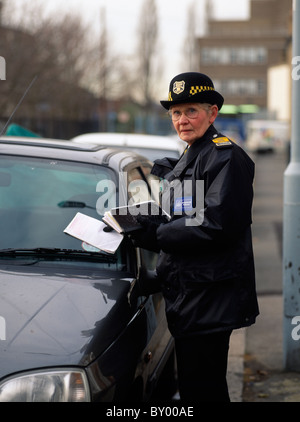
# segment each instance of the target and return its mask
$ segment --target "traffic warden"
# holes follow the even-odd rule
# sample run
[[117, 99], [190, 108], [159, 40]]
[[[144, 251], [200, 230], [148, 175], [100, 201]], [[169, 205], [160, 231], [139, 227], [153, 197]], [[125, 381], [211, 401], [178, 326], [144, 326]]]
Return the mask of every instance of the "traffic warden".
[[[224, 101], [222, 95], [215, 90], [212, 80], [206, 75], [196, 72], [186, 72], [178, 75], [170, 81], [168, 100], [160, 102], [169, 113], [175, 129], [181, 139], [187, 143], [187, 150], [178, 161], [168, 158], [155, 161], [152, 173], [162, 178], [165, 189], [162, 193], [162, 199], [168, 198], [171, 203], [171, 221], [159, 225], [141, 215], [140, 221], [144, 227], [142, 235], [138, 232], [133, 235], [136, 244], [147, 249], [160, 251], [156, 274], [160, 281], [166, 305], [166, 314], [170, 331], [175, 339], [180, 397], [182, 401], [197, 402], [230, 402], [226, 377], [230, 337], [232, 330], [252, 325], [259, 313], [256, 292], [251, 230], [254, 169], [254, 163], [242, 148], [216, 130], [213, 124]], [[183, 185], [182, 193], [173, 187]], [[184, 189], [184, 182], [190, 189]]]

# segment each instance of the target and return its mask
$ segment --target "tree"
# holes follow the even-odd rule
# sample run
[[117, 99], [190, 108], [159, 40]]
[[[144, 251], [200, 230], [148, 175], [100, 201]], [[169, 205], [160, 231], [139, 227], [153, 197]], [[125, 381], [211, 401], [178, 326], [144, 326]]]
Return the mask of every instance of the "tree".
[[144, 0], [141, 11], [138, 29], [138, 44], [137, 48], [138, 66], [138, 77], [135, 79], [138, 81], [142, 98], [142, 102], [146, 108], [150, 107], [154, 96], [153, 93], [153, 79], [155, 75], [155, 61], [157, 57], [158, 31], [158, 27], [157, 12], [155, 0]]
[[187, 17], [186, 36], [184, 42], [183, 49], [183, 68], [187, 67], [186, 71], [197, 71], [199, 68], [197, 48], [196, 31], [196, 5], [194, 0], [189, 6], [187, 12]]
[[[139, 100], [147, 113], [151, 108], [155, 85], [158, 80], [157, 57], [158, 24], [155, 0], [145, 0], [142, 9], [138, 37], [137, 54], [132, 58], [113, 53], [112, 38], [108, 33], [104, 8], [99, 16], [100, 36], [93, 34], [91, 28], [84, 24], [81, 16], [72, 11], [67, 14], [46, 15], [43, 2], [31, 0], [21, 7], [17, 0], [12, 0], [5, 3], [4, 26], [0, 24], [0, 54], [6, 61], [6, 81], [0, 81], [0, 117], [5, 122], [33, 79], [35, 81], [15, 116], [24, 119], [39, 121], [60, 121], [65, 128], [71, 121], [78, 122], [93, 119], [93, 130], [107, 130], [107, 116], [112, 116], [122, 109], [119, 104], [131, 103], [133, 99]], [[43, 136], [55, 136], [54, 130], [40, 131]], [[96, 113], [102, 118], [98, 127], [95, 118]]]
[[[7, 67], [7, 77], [5, 83], [0, 84], [0, 108], [2, 117], [8, 117], [31, 81], [36, 77], [35, 82], [26, 96], [17, 114], [23, 118], [71, 120], [80, 120], [89, 118], [95, 110], [95, 97], [84, 88], [84, 80], [86, 72], [90, 48], [88, 44], [87, 36], [88, 32], [80, 17], [74, 14], [62, 15], [47, 18], [43, 16], [42, 8], [37, 9], [35, 3], [31, 14], [29, 5], [23, 6], [27, 8], [21, 14], [18, 22], [9, 19], [14, 16], [17, 8], [14, 3], [9, 3], [10, 8], [6, 12], [5, 21], [9, 24], [0, 27], [0, 47], [1, 55], [6, 59]], [[25, 22], [22, 16], [26, 17], [30, 16], [32, 20]]]

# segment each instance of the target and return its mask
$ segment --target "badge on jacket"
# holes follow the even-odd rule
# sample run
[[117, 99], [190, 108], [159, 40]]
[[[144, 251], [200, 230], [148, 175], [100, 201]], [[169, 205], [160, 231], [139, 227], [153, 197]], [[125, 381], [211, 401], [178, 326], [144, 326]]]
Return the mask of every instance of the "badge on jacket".
[[175, 198], [174, 203], [174, 213], [176, 213], [180, 214], [184, 212], [193, 211], [192, 196], [189, 197], [181, 197]]
[[233, 145], [233, 143], [226, 137], [219, 137], [212, 140], [217, 148], [225, 148], [232, 147]]

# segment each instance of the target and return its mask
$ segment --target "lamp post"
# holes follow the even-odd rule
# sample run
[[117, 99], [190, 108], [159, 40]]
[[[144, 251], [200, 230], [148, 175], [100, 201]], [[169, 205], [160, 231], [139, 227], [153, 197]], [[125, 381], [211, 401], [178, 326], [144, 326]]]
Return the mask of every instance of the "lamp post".
[[284, 198], [283, 221], [283, 294], [284, 304], [283, 327], [283, 353], [285, 370], [300, 371], [300, 117], [299, 113], [300, 107], [300, 0], [293, 0], [293, 12], [292, 63], [293, 67], [292, 72], [292, 113], [291, 136], [291, 151], [290, 162], [284, 174]]

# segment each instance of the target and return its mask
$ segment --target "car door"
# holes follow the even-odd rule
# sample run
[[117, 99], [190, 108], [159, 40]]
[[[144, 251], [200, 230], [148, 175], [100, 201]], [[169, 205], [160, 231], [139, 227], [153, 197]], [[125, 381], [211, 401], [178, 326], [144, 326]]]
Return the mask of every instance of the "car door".
[[[141, 291], [145, 296], [144, 304], [147, 315], [149, 341], [143, 353], [141, 365], [145, 374], [147, 374], [148, 390], [151, 390], [151, 386], [154, 385], [162, 370], [163, 362], [167, 360], [172, 350], [173, 341], [167, 326], [165, 311], [165, 303], [161, 292], [157, 291], [151, 295], [152, 287], [155, 283], [155, 272], [158, 255], [157, 253], [144, 249], [138, 248], [137, 252], [138, 256], [137, 281], [140, 285]], [[158, 200], [159, 184], [159, 179], [150, 174], [152, 164], [146, 160], [145, 162], [140, 162], [138, 166], [133, 166], [126, 169], [126, 174], [128, 186], [128, 201], [140, 202], [153, 199]], [[145, 290], [145, 283], [148, 283], [147, 289], [148, 293], [143, 293]], [[154, 289], [155, 292], [157, 286]]]

